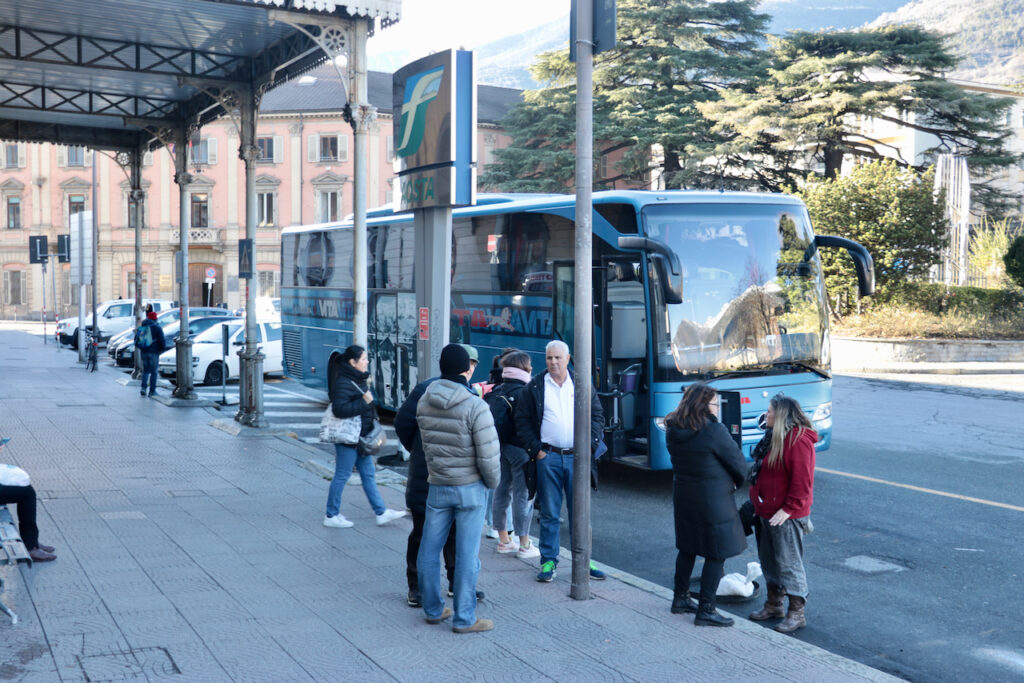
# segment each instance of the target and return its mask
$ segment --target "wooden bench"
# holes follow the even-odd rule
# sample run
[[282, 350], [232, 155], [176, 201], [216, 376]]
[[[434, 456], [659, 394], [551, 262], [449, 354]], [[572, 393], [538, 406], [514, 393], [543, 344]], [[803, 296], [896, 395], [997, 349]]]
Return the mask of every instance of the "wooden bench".
[[[27, 561], [31, 566], [32, 560], [22, 539], [12, 516], [6, 505], [0, 505], [0, 556], [0, 565], [6, 565], [15, 564], [20, 561]], [[17, 624], [18, 618], [0, 599], [0, 610], [8, 615], [11, 619], [13, 624]], [[0, 595], [2, 595], [4, 585], [3, 578], [0, 576]]]

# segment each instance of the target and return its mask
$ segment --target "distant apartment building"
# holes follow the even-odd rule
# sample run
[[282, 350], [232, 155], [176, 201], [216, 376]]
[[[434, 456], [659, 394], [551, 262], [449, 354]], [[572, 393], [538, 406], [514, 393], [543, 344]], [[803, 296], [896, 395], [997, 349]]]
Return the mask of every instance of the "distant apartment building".
[[[0, 293], [0, 319], [39, 318], [45, 285], [47, 309], [63, 316], [78, 312], [78, 287], [70, 284], [69, 265], [52, 262], [44, 283], [40, 266], [29, 262], [29, 235], [47, 235], [51, 254], [55, 253], [58, 234], [67, 234], [70, 215], [95, 209], [98, 217], [97, 300], [135, 297], [135, 213], [129, 210], [129, 177], [109, 154], [73, 147], [0, 141], [0, 267], [3, 289]], [[256, 296], [279, 296], [281, 228], [290, 226], [340, 220], [352, 211], [352, 127], [342, 119], [345, 94], [333, 66], [325, 65], [266, 94], [261, 103], [256, 142], [262, 153], [255, 182], [258, 215], [254, 246]], [[200, 143], [189, 151], [193, 180], [188, 188], [190, 305], [242, 305], [243, 296], [238, 277], [238, 240], [245, 236], [245, 176], [236, 129], [230, 119], [222, 119], [200, 130]], [[143, 162], [142, 297], [178, 299], [173, 270], [179, 243], [179, 193], [172, 156], [166, 148], [145, 155]], [[379, 109], [369, 137], [367, 205], [371, 208], [393, 200], [392, 75], [373, 71], [368, 76], [370, 102]], [[519, 90], [482, 85], [478, 87], [478, 163], [481, 168], [492, 162], [494, 151], [510, 143], [499, 123], [522, 96]], [[98, 204], [93, 206], [93, 177]]]

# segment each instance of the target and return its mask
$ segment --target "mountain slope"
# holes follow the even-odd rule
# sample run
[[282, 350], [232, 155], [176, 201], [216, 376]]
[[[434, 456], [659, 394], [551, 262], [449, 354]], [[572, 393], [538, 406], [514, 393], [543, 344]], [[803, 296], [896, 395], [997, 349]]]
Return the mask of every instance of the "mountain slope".
[[1024, 0], [914, 0], [898, 10], [881, 16], [870, 25], [875, 26], [902, 24], [914, 24], [946, 34], [953, 52], [964, 57], [959, 69], [951, 74], [954, 78], [1006, 85], [1024, 82]]

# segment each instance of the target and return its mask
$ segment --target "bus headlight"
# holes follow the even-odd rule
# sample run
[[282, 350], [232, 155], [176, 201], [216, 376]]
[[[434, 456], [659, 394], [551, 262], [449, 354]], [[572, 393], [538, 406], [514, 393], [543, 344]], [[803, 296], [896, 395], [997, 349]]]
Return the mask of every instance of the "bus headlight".
[[664, 422], [664, 417], [655, 417], [654, 420], [656, 427], [660, 430], [664, 432], [666, 431], [665, 420]]
[[832, 405], [831, 401], [826, 403], [820, 404], [814, 412], [811, 418], [812, 423], [816, 429], [826, 429], [832, 427]]

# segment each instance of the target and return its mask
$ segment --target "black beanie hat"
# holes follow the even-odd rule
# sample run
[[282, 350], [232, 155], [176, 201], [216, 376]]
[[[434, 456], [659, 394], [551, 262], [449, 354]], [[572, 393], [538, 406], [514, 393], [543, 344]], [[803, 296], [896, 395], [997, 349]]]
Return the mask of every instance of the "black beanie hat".
[[440, 371], [442, 375], [458, 375], [470, 370], [470, 358], [468, 353], [462, 345], [453, 343], [444, 347], [441, 352], [439, 362]]

